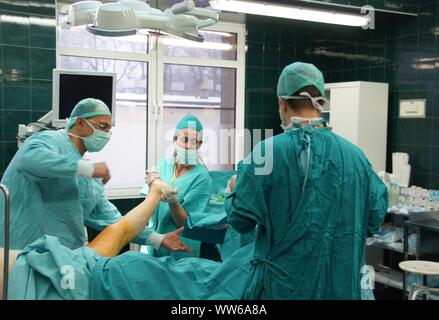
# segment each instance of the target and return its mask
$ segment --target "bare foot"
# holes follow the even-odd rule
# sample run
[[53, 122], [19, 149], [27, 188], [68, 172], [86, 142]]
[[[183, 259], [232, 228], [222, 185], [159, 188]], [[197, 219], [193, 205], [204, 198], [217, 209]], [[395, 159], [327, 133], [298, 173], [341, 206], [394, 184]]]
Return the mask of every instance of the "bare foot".
[[163, 191], [165, 187], [167, 184], [160, 179], [156, 179], [152, 181], [150, 188], [151, 191], [153, 191], [157, 192], [162, 196]]
[[158, 171], [157, 171], [155, 167], [151, 167], [151, 168], [145, 171], [145, 181], [148, 185], [150, 187], [155, 180], [160, 179], [160, 175]]
[[178, 196], [177, 198], [178, 191], [168, 184], [159, 179], [156, 179], [152, 182], [151, 187], [151, 191], [160, 193], [161, 199], [161, 200], [167, 202], [174, 202], [178, 201]]
[[177, 190], [168, 184], [166, 184], [166, 185], [162, 190], [162, 201], [170, 203], [175, 203], [179, 201], [178, 198], [178, 190]]

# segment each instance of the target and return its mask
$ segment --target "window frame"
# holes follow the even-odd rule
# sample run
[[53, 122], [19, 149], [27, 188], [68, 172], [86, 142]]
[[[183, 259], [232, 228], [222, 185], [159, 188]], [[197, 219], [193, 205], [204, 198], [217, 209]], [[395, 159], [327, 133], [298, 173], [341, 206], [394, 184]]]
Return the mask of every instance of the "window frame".
[[[59, 17], [57, 12], [56, 53], [56, 65], [59, 69], [61, 65], [61, 56], [72, 56], [118, 60], [146, 62], [148, 67], [147, 89], [148, 93], [147, 110], [147, 157], [146, 162], [148, 167], [156, 164], [159, 160], [161, 144], [158, 138], [162, 139], [163, 125], [164, 64], [199, 66], [199, 67], [219, 67], [236, 69], [235, 91], [236, 95], [235, 118], [235, 163], [244, 158], [244, 141], [243, 137], [245, 109], [245, 43], [246, 31], [245, 24], [224, 22], [220, 22], [208, 28], [202, 29], [207, 31], [228, 32], [236, 34], [236, 60], [223, 60], [165, 56], [163, 38], [155, 36], [149, 36], [148, 53], [110, 51], [109, 50], [61, 47], [59, 39], [61, 30], [59, 26]], [[142, 198], [138, 188], [127, 188], [109, 189], [105, 188], [105, 193], [109, 199], [125, 199]]]

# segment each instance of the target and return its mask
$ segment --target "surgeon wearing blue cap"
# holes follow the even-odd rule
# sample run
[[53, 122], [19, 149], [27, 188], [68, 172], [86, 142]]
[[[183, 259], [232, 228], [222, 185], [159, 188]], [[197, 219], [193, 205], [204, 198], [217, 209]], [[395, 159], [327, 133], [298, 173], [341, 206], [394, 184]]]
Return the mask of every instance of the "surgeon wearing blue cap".
[[[365, 286], [364, 275], [366, 238], [379, 230], [387, 211], [388, 202], [386, 187], [376, 175], [364, 153], [356, 146], [334, 133], [320, 115], [325, 102], [324, 93], [324, 76], [313, 64], [297, 62], [286, 66], [279, 77], [277, 89], [278, 107], [283, 133], [261, 142], [246, 159], [238, 164], [238, 175], [228, 183], [232, 192], [226, 197], [226, 209], [230, 225], [241, 234], [256, 229], [256, 240], [252, 263], [252, 274], [244, 299], [357, 299], [374, 298], [369, 287]], [[272, 162], [272, 170], [268, 172], [255, 170], [261, 165], [259, 155], [265, 153], [266, 161]]]
[[[178, 190], [178, 196], [165, 203], [160, 203], [151, 219], [151, 227], [160, 234], [168, 233], [177, 230], [184, 226], [188, 215], [193, 212], [203, 212], [210, 198], [211, 184], [211, 180], [208, 172], [200, 157], [199, 152], [203, 139], [203, 127], [198, 118], [193, 115], [189, 114], [180, 119], [175, 130], [173, 139], [175, 146], [173, 157], [161, 159], [157, 165], [157, 167], [147, 171], [147, 183], [151, 183], [155, 177], [159, 177], [163, 181], [167, 183], [172, 187]], [[179, 252], [171, 252], [165, 248], [156, 249], [149, 252], [158, 257], [171, 255], [176, 259], [193, 256], [200, 257], [200, 252], [201, 242], [188, 239], [182, 236], [181, 238], [185, 244], [192, 248], [193, 253]], [[146, 194], [148, 189], [147, 184], [141, 193]]]
[[[87, 239], [84, 230], [84, 224], [95, 229], [100, 230], [122, 218], [117, 208], [104, 196], [104, 185], [110, 178], [109, 170], [105, 162], [95, 163], [81, 159], [85, 152], [97, 152], [103, 149], [111, 138], [112, 116], [108, 107], [101, 100], [90, 98], [79, 101], [72, 112], [65, 130], [39, 132], [30, 137], [17, 152], [5, 172], [1, 183], [9, 188], [11, 197], [10, 210], [10, 248], [20, 250], [45, 234], [57, 237], [64, 246], [73, 249], [83, 246]], [[147, 227], [134, 241], [139, 244], [150, 244], [159, 248], [161, 244], [156, 240], [166, 236], [167, 242], [175, 248], [181, 248], [181, 242], [177, 234], [159, 235]], [[0, 237], [3, 242], [4, 220], [3, 211], [0, 215]]]

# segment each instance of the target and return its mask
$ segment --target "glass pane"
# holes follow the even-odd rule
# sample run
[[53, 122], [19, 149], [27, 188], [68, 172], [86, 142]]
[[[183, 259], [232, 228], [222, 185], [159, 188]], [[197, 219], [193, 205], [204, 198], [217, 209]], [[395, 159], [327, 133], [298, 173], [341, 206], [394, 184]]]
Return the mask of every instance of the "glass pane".
[[197, 42], [168, 36], [163, 38], [163, 40], [165, 47], [164, 51], [166, 56], [199, 58], [204, 59], [231, 60], [236, 60], [237, 50], [236, 45], [237, 39], [237, 35], [233, 33], [206, 31], [199, 31], [205, 38], [204, 42]]
[[209, 170], [234, 170], [234, 137], [236, 101], [236, 70], [228, 68], [200, 67], [185, 65], [179, 65], [165, 64], [164, 71], [164, 94], [163, 98], [164, 110], [164, 117], [165, 147], [163, 156], [170, 157], [174, 151], [174, 145], [172, 140], [177, 122], [186, 114], [193, 114], [199, 118], [204, 127], [203, 145], [200, 149], [205, 163]]
[[[107, 37], [94, 35], [85, 30], [85, 26], [76, 26], [78, 27], [64, 28], [65, 27], [60, 28], [59, 41], [61, 47], [68, 47], [90, 49], [95, 49], [125, 52], [131, 52], [148, 53], [148, 36], [146, 32], [140, 31], [136, 35], [120, 37]], [[65, 14], [59, 14], [59, 22], [62, 27], [67, 20], [68, 16]]]
[[107, 183], [106, 187], [111, 189], [122, 188], [141, 188], [144, 184], [144, 171], [146, 167], [147, 152], [146, 148], [147, 138], [147, 63], [139, 62], [67, 56], [61, 56], [61, 68], [81, 70], [117, 72], [117, 78], [115, 125], [112, 130], [112, 138], [105, 148], [99, 153], [87, 153], [85, 157], [97, 161], [105, 161], [111, 170], [112, 179]]

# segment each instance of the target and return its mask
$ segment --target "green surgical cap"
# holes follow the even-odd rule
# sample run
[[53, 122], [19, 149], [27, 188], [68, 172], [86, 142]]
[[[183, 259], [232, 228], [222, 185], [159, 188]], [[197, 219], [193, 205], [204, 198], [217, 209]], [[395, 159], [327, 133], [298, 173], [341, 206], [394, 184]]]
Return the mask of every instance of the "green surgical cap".
[[179, 132], [183, 129], [188, 128], [195, 129], [197, 132], [202, 133], [203, 129], [203, 127], [200, 121], [193, 115], [190, 114], [185, 116], [177, 123], [175, 134]]
[[279, 78], [277, 88], [277, 96], [281, 97], [284, 96], [293, 96], [297, 92], [302, 89], [308, 86], [313, 86], [320, 92], [321, 96], [324, 96], [324, 78], [322, 72], [316, 67], [312, 64], [310, 64], [299, 62], [295, 62], [285, 67], [282, 72]]
[[87, 98], [78, 102], [74, 108], [72, 112], [66, 128], [68, 130], [75, 125], [78, 117], [85, 118], [89, 118], [97, 116], [112, 116], [110, 111], [106, 104], [102, 101], [97, 99], [91, 98]]

